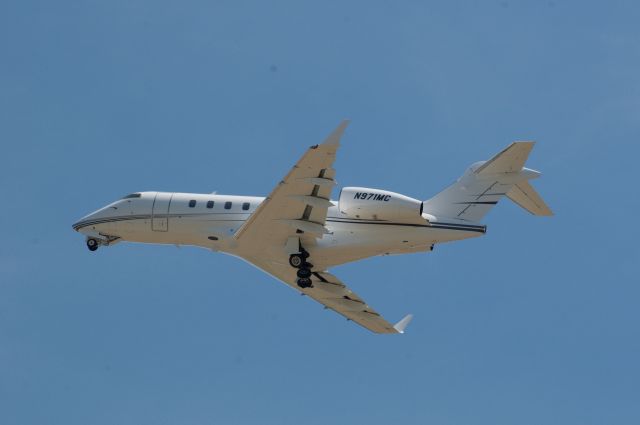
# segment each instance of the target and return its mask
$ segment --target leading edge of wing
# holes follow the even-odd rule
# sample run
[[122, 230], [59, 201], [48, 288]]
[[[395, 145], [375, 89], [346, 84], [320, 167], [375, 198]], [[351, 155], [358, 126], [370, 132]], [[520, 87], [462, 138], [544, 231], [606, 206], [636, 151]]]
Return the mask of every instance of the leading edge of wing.
[[345, 130], [350, 123], [350, 119], [344, 119], [328, 137], [323, 141], [322, 145], [339, 145], [343, 134]]
[[[280, 195], [280, 202], [287, 202], [296, 199], [300, 203], [301, 196], [311, 196], [314, 185], [323, 186], [328, 186], [327, 198], [331, 197], [330, 192], [335, 182], [333, 175], [334, 171], [331, 167], [344, 132], [350, 121], [345, 119], [338, 126], [321, 144], [311, 146], [281, 181], [276, 186], [251, 215], [235, 233], [234, 238], [238, 241], [251, 228], [255, 228], [255, 224], [269, 216], [274, 215], [265, 212], [274, 208], [269, 205]], [[283, 189], [288, 185], [296, 184], [309, 185], [306, 191], [297, 193], [282, 196]], [[309, 172], [314, 170], [314, 166], [318, 166], [318, 172], [323, 168], [330, 171], [327, 176]], [[275, 223], [267, 218], [267, 223], [261, 224], [269, 226]], [[326, 211], [329, 205], [324, 205], [325, 219]], [[278, 214], [283, 212], [276, 208]], [[291, 217], [278, 217], [281, 218], [293, 218]], [[320, 224], [324, 225], [324, 219]], [[277, 217], [269, 217], [272, 219]]]

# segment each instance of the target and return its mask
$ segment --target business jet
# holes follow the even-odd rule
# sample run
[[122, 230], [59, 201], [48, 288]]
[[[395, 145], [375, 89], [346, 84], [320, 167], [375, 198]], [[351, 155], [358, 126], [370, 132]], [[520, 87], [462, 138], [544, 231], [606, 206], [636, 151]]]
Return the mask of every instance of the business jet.
[[488, 161], [476, 162], [452, 185], [425, 201], [385, 190], [361, 187], [343, 187], [336, 202], [329, 199], [336, 183], [334, 163], [341, 138], [349, 121], [343, 121], [322, 144], [312, 145], [267, 197], [158, 192], [135, 192], [90, 214], [73, 225], [74, 229], [86, 236], [86, 245], [90, 251], [124, 241], [131, 242], [198, 246], [242, 258], [285, 284], [375, 333], [403, 333], [413, 315], [408, 315], [395, 324], [391, 324], [327, 269], [372, 256], [433, 251], [435, 244], [483, 236], [487, 227], [479, 222], [504, 196], [534, 215], [549, 216], [553, 213], [528, 182], [541, 174], [524, 166], [535, 142], [514, 142]]

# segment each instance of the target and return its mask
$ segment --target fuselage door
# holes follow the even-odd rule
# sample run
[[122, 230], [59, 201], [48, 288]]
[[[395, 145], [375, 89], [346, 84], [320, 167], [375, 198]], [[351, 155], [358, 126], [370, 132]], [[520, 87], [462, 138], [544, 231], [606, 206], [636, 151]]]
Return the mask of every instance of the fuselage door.
[[173, 193], [168, 193], [158, 192], [155, 197], [152, 210], [152, 214], [151, 225], [152, 231], [164, 232], [168, 232], [169, 209]]

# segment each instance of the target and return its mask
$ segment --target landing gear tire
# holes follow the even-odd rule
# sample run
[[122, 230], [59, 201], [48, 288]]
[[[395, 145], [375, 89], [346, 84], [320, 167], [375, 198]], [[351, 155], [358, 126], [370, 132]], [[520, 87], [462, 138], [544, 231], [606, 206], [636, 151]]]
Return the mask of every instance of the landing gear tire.
[[297, 268], [297, 285], [301, 288], [310, 288], [313, 286], [312, 281], [310, 278], [312, 274], [311, 268], [314, 266], [306, 261], [309, 257], [309, 253], [305, 250], [301, 250], [301, 252], [297, 254], [290, 255], [289, 262], [292, 267]]
[[305, 262], [305, 257], [301, 254], [292, 254], [291, 256], [290, 254], [289, 262], [291, 266], [295, 268], [299, 268], [302, 267]]
[[308, 288], [312, 287], [312, 283], [311, 279], [307, 278], [301, 278], [297, 280], [297, 285], [301, 288]]
[[98, 240], [93, 238], [89, 238], [86, 243], [89, 250], [91, 251], [95, 251], [98, 249], [99, 245], [99, 244]]
[[297, 274], [298, 278], [308, 278], [310, 277], [312, 273], [310, 269], [308, 268], [300, 268], [299, 270], [298, 268]]

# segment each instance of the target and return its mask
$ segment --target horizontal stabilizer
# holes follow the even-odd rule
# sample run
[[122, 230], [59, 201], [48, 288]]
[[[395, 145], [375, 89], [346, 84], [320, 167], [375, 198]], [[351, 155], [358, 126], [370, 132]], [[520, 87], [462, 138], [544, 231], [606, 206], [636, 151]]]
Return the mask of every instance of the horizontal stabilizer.
[[506, 195], [510, 199], [524, 209], [530, 212], [531, 214], [539, 216], [552, 216], [553, 213], [540, 196], [528, 181], [523, 181], [513, 186]]

